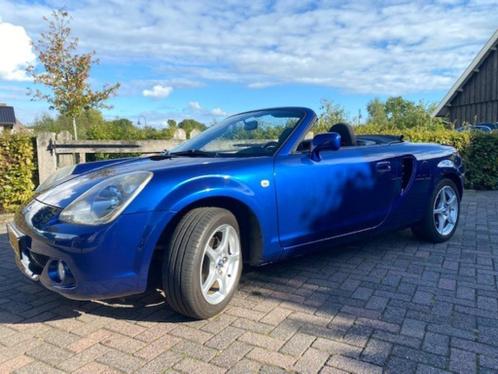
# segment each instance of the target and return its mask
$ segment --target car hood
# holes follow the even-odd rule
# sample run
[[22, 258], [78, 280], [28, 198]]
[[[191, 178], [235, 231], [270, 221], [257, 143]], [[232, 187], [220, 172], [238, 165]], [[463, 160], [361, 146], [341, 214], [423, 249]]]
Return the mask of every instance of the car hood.
[[64, 208], [77, 197], [86, 191], [107, 178], [118, 175], [136, 171], [150, 171], [155, 174], [176, 173], [181, 169], [191, 168], [193, 173], [198, 168], [213, 164], [226, 164], [237, 159], [234, 158], [215, 158], [193, 157], [174, 157], [170, 158], [159, 156], [152, 156], [150, 157], [145, 157], [124, 159], [99, 163], [100, 162], [92, 163], [82, 164], [80, 168], [76, 167], [74, 173], [57, 181], [57, 184], [39, 194], [35, 195], [35, 199], [41, 202], [55, 207]]

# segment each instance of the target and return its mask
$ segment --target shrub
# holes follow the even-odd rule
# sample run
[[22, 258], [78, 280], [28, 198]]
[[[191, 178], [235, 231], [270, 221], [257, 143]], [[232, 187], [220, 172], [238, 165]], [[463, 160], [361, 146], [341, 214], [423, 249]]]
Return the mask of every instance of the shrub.
[[466, 149], [470, 143], [472, 135], [468, 132], [459, 132], [442, 128], [438, 129], [421, 128], [399, 129], [380, 128], [373, 125], [363, 125], [355, 128], [355, 132], [358, 134], [380, 134], [403, 135], [405, 140], [408, 140], [414, 142], [421, 142], [436, 143], [450, 145], [456, 148], [460, 153], [464, 154]]
[[467, 187], [477, 189], [498, 189], [498, 133], [490, 134], [475, 134], [465, 154], [466, 168]]
[[447, 129], [409, 128], [411, 129], [391, 129], [383, 128], [373, 125], [363, 125], [355, 128], [356, 134], [381, 134], [404, 135], [404, 139], [414, 142], [428, 142], [449, 145], [455, 147], [459, 151], [463, 158], [466, 172], [466, 187], [476, 189], [498, 189], [498, 133], [490, 134], [463, 132], [459, 132]]
[[34, 188], [33, 175], [35, 168], [33, 139], [30, 135], [25, 133], [15, 134], [10, 134], [3, 132], [0, 136], [0, 212], [13, 212], [17, 207], [30, 199]]

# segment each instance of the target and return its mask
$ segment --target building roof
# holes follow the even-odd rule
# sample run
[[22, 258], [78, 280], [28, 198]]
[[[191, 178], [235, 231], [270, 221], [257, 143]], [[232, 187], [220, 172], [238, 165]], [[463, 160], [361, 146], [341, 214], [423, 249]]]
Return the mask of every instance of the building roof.
[[16, 124], [16, 119], [14, 109], [12, 106], [0, 105], [0, 125], [12, 125], [12, 126]]
[[451, 102], [456, 95], [461, 89], [471, 76], [479, 71], [478, 69], [481, 64], [492, 51], [496, 49], [496, 45], [498, 41], [498, 28], [492, 36], [480, 51], [467, 68], [454, 84], [438, 105], [435, 110], [433, 114], [435, 116], [440, 116], [444, 115], [443, 111], [446, 106], [451, 103]]

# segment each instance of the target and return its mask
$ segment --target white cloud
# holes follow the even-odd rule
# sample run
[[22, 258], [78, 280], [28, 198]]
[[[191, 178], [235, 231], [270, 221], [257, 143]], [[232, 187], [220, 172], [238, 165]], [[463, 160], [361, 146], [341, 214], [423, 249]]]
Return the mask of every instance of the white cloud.
[[147, 89], [143, 90], [143, 96], [147, 97], [160, 98], [164, 98], [169, 96], [173, 90], [174, 89], [170, 86], [154, 85], [152, 89]]
[[218, 117], [222, 116], [226, 116], [228, 114], [220, 108], [219, 107], [215, 107], [217, 108], [214, 108], [210, 111], [211, 115]]
[[210, 119], [214, 117], [220, 117], [227, 116], [227, 114], [221, 107], [216, 107], [211, 109], [205, 108], [197, 101], [189, 101], [187, 108], [185, 108], [184, 112], [189, 115], [200, 116], [204, 121]]
[[[231, 0], [220, 0], [208, 6], [199, 1], [184, 1], [175, 3], [115, 0], [111, 2], [85, 0], [68, 9], [74, 17], [73, 27], [84, 49], [95, 49], [103, 61], [122, 62], [145, 61], [157, 71], [172, 76], [186, 84], [207, 80], [239, 82], [254, 88], [260, 88], [275, 84], [298, 83], [312, 84], [371, 94], [401, 94], [448, 88], [475, 55], [497, 27], [496, 18], [497, 0], [461, 1], [450, 0], [406, 2], [392, 1], [344, 1], [314, 3], [302, 0], [257, 0], [242, 3]], [[0, 13], [5, 21], [25, 26], [29, 32], [38, 33], [44, 26], [39, 20], [51, 10], [45, 4], [10, 0], [0, 0]], [[179, 27], [178, 20], [189, 19]], [[168, 87], [178, 86], [162, 83]]]
[[32, 51], [31, 40], [23, 27], [0, 21], [0, 47], [2, 51], [0, 58], [0, 79], [11, 81], [25, 81], [30, 79], [26, 76], [25, 67], [34, 62], [35, 56]]
[[198, 101], [190, 101], [188, 104], [188, 105], [191, 110], [198, 111], [202, 109], [202, 108], [200, 104]]

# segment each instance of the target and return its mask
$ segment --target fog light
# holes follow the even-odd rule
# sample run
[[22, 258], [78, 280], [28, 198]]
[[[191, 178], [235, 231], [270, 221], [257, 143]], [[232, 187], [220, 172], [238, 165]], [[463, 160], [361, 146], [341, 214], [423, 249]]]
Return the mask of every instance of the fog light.
[[58, 277], [60, 282], [64, 282], [66, 275], [66, 267], [63, 261], [58, 261], [57, 268]]

